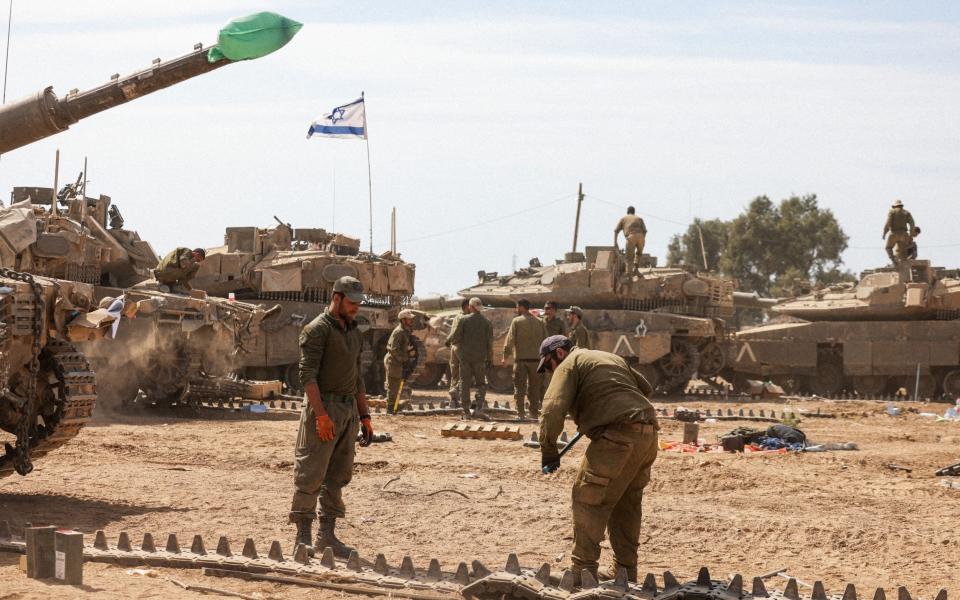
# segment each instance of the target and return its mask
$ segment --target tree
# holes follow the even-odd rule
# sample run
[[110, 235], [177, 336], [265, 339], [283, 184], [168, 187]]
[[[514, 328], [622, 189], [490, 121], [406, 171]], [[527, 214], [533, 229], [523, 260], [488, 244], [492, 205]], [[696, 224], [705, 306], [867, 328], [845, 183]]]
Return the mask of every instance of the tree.
[[742, 290], [755, 291], [766, 296], [787, 295], [798, 279], [826, 285], [853, 279], [853, 275], [842, 268], [842, 253], [847, 247], [848, 239], [831, 210], [818, 207], [816, 195], [801, 196], [795, 196], [782, 200], [778, 206], [765, 196], [756, 197], [742, 213], [730, 221], [695, 221], [682, 236], [674, 236], [668, 247], [668, 260], [672, 265], [681, 261], [699, 266], [703, 264], [699, 234], [702, 229], [709, 269], [738, 280]]

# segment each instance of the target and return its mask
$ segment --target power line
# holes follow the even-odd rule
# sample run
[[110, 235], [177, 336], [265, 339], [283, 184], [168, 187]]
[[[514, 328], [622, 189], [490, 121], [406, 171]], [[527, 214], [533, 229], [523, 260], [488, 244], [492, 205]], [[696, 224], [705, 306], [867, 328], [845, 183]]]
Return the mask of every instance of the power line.
[[521, 210], [469, 225], [466, 225], [418, 237], [398, 241], [398, 245], [415, 242], [470, 230], [485, 226], [517, 216], [523, 214], [544, 208], [562, 201], [570, 199], [576, 195], [567, 193], [562, 196]]

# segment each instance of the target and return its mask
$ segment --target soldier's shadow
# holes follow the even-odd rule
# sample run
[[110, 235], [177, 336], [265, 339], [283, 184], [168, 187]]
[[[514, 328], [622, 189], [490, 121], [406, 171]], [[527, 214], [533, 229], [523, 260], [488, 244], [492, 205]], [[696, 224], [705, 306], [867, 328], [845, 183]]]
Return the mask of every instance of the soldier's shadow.
[[58, 527], [70, 528], [90, 534], [99, 529], [105, 529], [111, 524], [119, 521], [126, 517], [151, 513], [188, 512], [190, 508], [177, 508], [159, 505], [147, 505], [107, 502], [100, 500], [83, 499], [59, 494], [0, 492], [0, 521], [7, 521], [14, 536], [22, 538], [24, 526], [29, 522], [35, 526], [44, 525], [54, 525]]

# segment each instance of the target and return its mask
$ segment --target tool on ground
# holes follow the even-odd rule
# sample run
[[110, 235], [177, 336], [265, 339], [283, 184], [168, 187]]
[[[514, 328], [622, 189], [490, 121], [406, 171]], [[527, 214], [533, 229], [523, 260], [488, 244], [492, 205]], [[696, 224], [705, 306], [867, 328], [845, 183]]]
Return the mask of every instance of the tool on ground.
[[542, 472], [546, 475], [555, 471], [559, 468], [560, 460], [576, 443], [583, 436], [583, 432], [578, 432], [563, 449], [559, 453], [555, 460], [550, 464], [542, 465]]
[[392, 411], [395, 414], [399, 412], [399, 406], [401, 397], [406, 379], [402, 378], [399, 385], [397, 394]]

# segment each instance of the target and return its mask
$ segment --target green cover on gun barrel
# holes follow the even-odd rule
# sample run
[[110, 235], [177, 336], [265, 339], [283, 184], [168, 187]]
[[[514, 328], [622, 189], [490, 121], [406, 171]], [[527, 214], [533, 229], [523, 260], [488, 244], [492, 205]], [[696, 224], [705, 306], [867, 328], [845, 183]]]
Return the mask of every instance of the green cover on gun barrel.
[[235, 61], [259, 58], [280, 49], [290, 41], [302, 27], [301, 23], [272, 12], [262, 12], [232, 20], [220, 30], [217, 45], [209, 49], [207, 59], [212, 63], [225, 58]]

